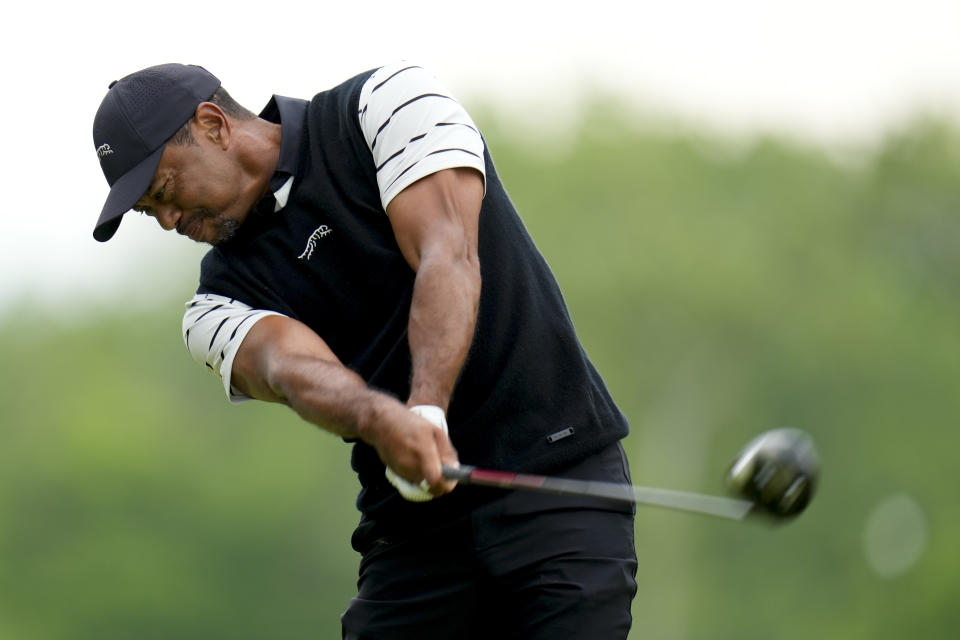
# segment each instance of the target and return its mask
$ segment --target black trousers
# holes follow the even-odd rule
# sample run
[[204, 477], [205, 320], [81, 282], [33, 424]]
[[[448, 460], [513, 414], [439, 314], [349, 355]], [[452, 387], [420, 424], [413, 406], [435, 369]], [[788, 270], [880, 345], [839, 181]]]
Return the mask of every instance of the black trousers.
[[[361, 557], [357, 594], [341, 617], [344, 640], [421, 640], [498, 638], [523, 640], [570, 639], [612, 640], [626, 638], [631, 624], [630, 606], [636, 591], [637, 564], [634, 543], [634, 507], [603, 500], [515, 491], [487, 503], [462, 518], [399, 539], [386, 536], [374, 542]], [[568, 477], [630, 483], [629, 468], [619, 443], [557, 475]]]

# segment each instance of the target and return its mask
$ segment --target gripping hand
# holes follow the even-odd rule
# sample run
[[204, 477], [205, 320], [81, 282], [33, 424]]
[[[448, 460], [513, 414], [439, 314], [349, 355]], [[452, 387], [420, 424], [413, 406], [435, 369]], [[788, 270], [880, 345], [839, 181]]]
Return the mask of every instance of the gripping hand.
[[[416, 502], [423, 502], [431, 500], [434, 496], [429, 492], [429, 486], [424, 479], [419, 485], [410, 482], [396, 474], [391, 468], [387, 466], [385, 473], [387, 479], [400, 493], [406, 500]], [[410, 408], [411, 411], [429, 421], [446, 434], [448, 430], [444, 411], [439, 407], [431, 405], [418, 405]]]

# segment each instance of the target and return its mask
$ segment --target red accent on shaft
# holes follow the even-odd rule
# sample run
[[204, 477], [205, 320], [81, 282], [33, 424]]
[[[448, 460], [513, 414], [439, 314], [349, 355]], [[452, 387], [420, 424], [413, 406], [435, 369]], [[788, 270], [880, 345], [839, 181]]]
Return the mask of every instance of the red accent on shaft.
[[479, 469], [475, 469], [469, 476], [470, 480], [478, 483], [489, 484], [505, 487], [527, 487], [536, 488], [542, 486], [547, 477]]

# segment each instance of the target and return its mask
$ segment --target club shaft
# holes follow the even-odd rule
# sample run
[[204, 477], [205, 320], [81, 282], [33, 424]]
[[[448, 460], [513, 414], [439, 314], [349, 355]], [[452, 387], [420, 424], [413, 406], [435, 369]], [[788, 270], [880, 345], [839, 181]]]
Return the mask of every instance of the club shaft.
[[458, 468], [443, 466], [443, 477], [465, 484], [520, 490], [526, 490], [558, 494], [594, 497], [624, 502], [655, 506], [737, 520], [742, 520], [755, 505], [750, 501], [671, 490], [622, 484], [487, 470], [461, 464]]

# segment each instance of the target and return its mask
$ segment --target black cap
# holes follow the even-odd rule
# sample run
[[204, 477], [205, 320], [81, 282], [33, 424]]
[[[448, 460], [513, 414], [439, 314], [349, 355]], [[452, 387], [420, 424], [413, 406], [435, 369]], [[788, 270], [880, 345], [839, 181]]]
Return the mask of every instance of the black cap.
[[93, 140], [102, 170], [111, 188], [93, 232], [94, 239], [104, 243], [114, 235], [124, 215], [147, 190], [158, 165], [166, 143], [194, 114], [197, 106], [211, 97], [220, 84], [218, 79], [200, 66], [176, 64], [163, 64], [138, 71], [112, 83], [95, 116], [93, 127]]

